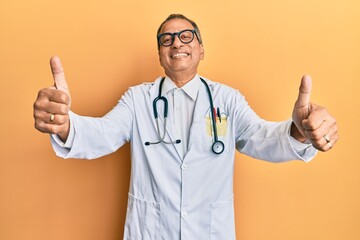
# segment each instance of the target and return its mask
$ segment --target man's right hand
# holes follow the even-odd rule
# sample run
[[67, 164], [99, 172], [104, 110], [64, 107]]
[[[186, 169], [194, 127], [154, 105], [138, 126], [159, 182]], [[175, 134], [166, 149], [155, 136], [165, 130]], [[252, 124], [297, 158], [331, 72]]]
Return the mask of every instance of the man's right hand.
[[35, 128], [41, 132], [53, 134], [57, 134], [62, 141], [66, 142], [69, 132], [70, 127], [69, 114], [70, 106], [71, 102], [70, 95], [62, 65], [60, 60], [56, 55], [50, 59], [50, 64], [53, 76], [54, 82], [54, 86], [40, 90], [38, 94], [37, 98], [33, 106], [34, 110]]

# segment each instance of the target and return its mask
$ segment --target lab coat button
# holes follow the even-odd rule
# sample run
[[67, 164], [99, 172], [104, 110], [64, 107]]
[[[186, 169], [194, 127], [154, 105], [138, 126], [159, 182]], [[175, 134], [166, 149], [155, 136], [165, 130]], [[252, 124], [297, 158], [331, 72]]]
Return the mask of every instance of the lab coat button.
[[181, 169], [182, 167], [182, 171], [183, 170], [187, 169], [187, 165], [186, 164], [182, 164]]
[[182, 218], [185, 218], [187, 216], [187, 212], [182, 212], [181, 215]]

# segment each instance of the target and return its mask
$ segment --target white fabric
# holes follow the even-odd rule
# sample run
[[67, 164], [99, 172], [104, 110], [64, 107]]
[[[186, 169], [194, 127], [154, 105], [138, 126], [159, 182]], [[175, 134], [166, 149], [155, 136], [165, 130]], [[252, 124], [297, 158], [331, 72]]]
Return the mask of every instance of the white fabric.
[[197, 76], [181, 88], [177, 88], [177, 86], [167, 77], [165, 78], [162, 91], [162, 95], [166, 94], [169, 104], [172, 104], [174, 111], [174, 124], [178, 135], [181, 140], [181, 144], [180, 145], [181, 149], [182, 157], [186, 154], [188, 147], [189, 130], [191, 126], [193, 119], [193, 115], [194, 111], [195, 103], [197, 96], [198, 90], [201, 84], [199, 76]]
[[[289, 136], [291, 121], [271, 122], [261, 120], [249, 106], [242, 95], [238, 91], [224, 85], [206, 80], [211, 89], [215, 108], [220, 108], [221, 118], [216, 120], [219, 133], [219, 139], [225, 143], [225, 151], [218, 156], [211, 151], [213, 135], [209, 117], [209, 99], [205, 88], [197, 76], [194, 80], [198, 81], [191, 88], [198, 86], [193, 110], [185, 103], [185, 108], [176, 113], [176, 107], [184, 102], [175, 95], [171, 96], [175, 89], [163, 86], [169, 101], [168, 121], [166, 139], [173, 141], [179, 138], [186, 144], [161, 144], [147, 146], [143, 143], [150, 141], [158, 141], [158, 136], [152, 106], [153, 100], [158, 94], [160, 78], [151, 84], [144, 84], [130, 88], [112, 110], [102, 118], [81, 117], [71, 112], [70, 116], [72, 132], [68, 142], [72, 142], [71, 148], [66, 142], [63, 147], [52, 138], [53, 146], [57, 155], [66, 158], [84, 158], [91, 159], [100, 157], [115, 151], [127, 142], [131, 142], [131, 151], [132, 163], [127, 215], [125, 227], [124, 239], [161, 239], [165, 240], [190, 239], [223, 239], [230, 240], [235, 239], [235, 233], [233, 195], [233, 172], [235, 149], [250, 156], [272, 162], [282, 162], [294, 159], [309, 161], [315, 156], [317, 151], [310, 145], [295, 143], [297, 150], [291, 144], [297, 141]], [[158, 109], [161, 124], [163, 124], [163, 105], [159, 104]], [[182, 90], [185, 99], [194, 95], [186, 88]], [[187, 113], [187, 120], [178, 123], [178, 118]], [[190, 121], [188, 135], [182, 135], [187, 126]], [[296, 151], [301, 152], [301, 157]]]

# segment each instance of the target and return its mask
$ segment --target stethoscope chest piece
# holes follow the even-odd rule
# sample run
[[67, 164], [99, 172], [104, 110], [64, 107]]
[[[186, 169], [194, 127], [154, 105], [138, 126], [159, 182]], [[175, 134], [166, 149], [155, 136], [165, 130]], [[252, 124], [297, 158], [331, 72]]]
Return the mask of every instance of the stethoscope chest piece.
[[212, 145], [212, 151], [216, 154], [220, 154], [224, 151], [225, 147], [224, 143], [221, 141], [215, 141]]

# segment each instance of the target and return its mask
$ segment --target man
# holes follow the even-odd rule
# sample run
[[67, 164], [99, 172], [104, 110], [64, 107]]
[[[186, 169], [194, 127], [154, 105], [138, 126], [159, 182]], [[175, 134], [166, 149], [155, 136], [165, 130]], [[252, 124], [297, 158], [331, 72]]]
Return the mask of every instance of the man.
[[55, 82], [55, 87], [40, 90], [34, 105], [35, 126], [39, 131], [52, 134], [52, 144], [57, 155], [66, 158], [96, 158], [113, 152], [127, 142], [131, 142], [132, 169], [125, 228], [124, 239], [207, 239], [228, 240], [235, 239], [235, 231], [233, 201], [233, 170], [235, 149], [253, 157], [273, 162], [281, 162], [293, 159], [309, 161], [315, 156], [317, 150], [326, 151], [332, 148], [338, 138], [336, 121], [324, 108], [309, 102], [311, 87], [311, 80], [309, 76], [304, 76], [301, 82], [298, 98], [293, 108], [292, 121], [278, 122], [268, 122], [259, 118], [250, 107], [238, 91], [219, 83], [213, 82], [198, 75], [197, 66], [204, 56], [204, 52], [200, 32], [195, 23], [182, 15], [172, 14], [160, 26], [158, 32], [158, 47], [160, 63], [167, 77], [157, 79], [151, 84], [142, 84], [129, 89], [114, 108], [102, 118], [82, 117], [70, 111], [70, 96], [60, 59], [56, 57], [51, 58], [51, 67]]

